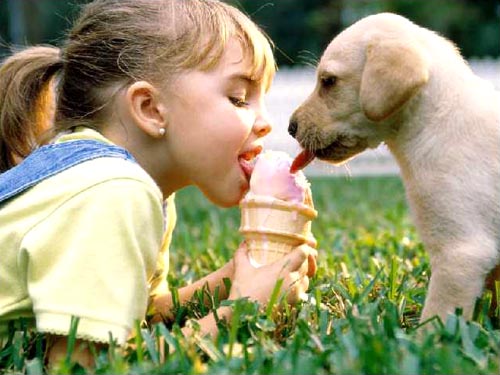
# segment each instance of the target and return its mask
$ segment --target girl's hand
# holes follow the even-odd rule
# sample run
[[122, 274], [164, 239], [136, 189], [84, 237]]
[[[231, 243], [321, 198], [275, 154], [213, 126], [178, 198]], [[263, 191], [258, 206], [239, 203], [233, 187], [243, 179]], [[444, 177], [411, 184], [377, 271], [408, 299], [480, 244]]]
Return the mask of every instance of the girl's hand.
[[[313, 276], [316, 271], [316, 250], [306, 245], [301, 245], [285, 257], [271, 264], [257, 268], [252, 266], [248, 257], [246, 246], [242, 245], [237, 251], [233, 259], [219, 270], [213, 273], [216, 277], [208, 277], [212, 282], [221, 283], [221, 276], [232, 277], [232, 285], [228, 299], [235, 299], [243, 297], [247, 297], [264, 305], [268, 304], [272, 293], [278, 280], [282, 278], [281, 292], [286, 294], [288, 303], [294, 303], [298, 301], [301, 294], [307, 290], [309, 283], [309, 277]], [[218, 333], [218, 327], [213, 314], [209, 314], [198, 320], [201, 336], [209, 335], [215, 337]], [[217, 316], [230, 322], [233, 310], [228, 306], [222, 306], [217, 309]], [[185, 327], [181, 329], [185, 336], [191, 336], [193, 332], [191, 327]], [[192, 295], [191, 292], [184, 295]]]
[[250, 263], [246, 247], [243, 243], [237, 251], [234, 257], [234, 274], [229, 299], [235, 299], [245, 297], [265, 305], [269, 302], [272, 293], [278, 280], [283, 279], [281, 290], [282, 293], [286, 293], [288, 302], [292, 304], [296, 303], [299, 299], [300, 295], [306, 291], [309, 285], [309, 278], [315, 274], [316, 270], [316, 263], [317, 251], [309, 246], [304, 244], [298, 247], [283, 258], [271, 264], [256, 268]]

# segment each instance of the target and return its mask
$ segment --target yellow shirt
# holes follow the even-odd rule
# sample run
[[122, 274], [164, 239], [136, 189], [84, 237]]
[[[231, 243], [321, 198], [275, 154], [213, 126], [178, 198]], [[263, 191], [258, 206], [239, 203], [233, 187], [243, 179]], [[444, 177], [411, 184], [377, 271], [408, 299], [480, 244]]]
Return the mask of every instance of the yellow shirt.
[[[162, 194], [153, 180], [139, 165], [117, 158], [98, 158], [77, 165], [43, 181], [22, 194], [0, 206], [0, 247], [2, 255], [0, 262], [0, 338], [7, 332], [7, 321], [21, 317], [35, 318], [37, 331], [67, 335], [72, 315], [80, 318], [77, 337], [108, 343], [110, 332], [120, 345], [125, 342], [136, 320], [144, 319], [151, 287], [162, 292], [166, 291], [166, 273], [168, 269], [168, 247], [175, 222], [175, 209], [172, 195], [167, 201], [168, 210], [165, 235]], [[111, 143], [94, 130], [81, 128], [75, 132], [61, 137], [58, 142], [80, 139], [93, 139]]]

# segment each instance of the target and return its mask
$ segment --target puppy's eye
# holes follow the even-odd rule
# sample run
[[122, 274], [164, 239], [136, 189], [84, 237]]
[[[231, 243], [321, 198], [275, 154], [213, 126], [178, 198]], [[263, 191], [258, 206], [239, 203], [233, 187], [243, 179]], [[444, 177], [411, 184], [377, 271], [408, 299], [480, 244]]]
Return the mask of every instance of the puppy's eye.
[[325, 76], [320, 79], [321, 85], [323, 88], [327, 89], [332, 87], [336, 84], [337, 78], [338, 77], [332, 76]]

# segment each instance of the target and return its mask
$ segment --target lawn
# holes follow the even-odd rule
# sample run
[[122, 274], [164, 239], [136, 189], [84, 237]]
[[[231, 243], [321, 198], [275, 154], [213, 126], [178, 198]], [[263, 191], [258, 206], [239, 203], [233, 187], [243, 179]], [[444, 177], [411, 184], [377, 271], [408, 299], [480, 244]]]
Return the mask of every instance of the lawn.
[[[176, 324], [169, 326], [159, 325], [152, 329], [143, 328], [134, 340], [137, 349], [123, 353], [116, 349], [99, 355], [97, 373], [268, 374], [498, 374], [500, 370], [500, 330], [494, 329], [485, 311], [488, 307], [488, 298], [483, 298], [477, 305], [474, 321], [466, 322], [458, 312], [443, 323], [435, 319], [419, 327], [418, 319], [424, 299], [430, 272], [427, 256], [410, 218], [402, 184], [398, 177], [357, 178], [337, 177], [311, 178], [313, 194], [319, 217], [313, 222], [313, 231], [318, 241], [318, 273], [312, 280], [307, 300], [294, 307], [287, 306], [279, 313], [260, 308], [256, 304], [243, 300], [232, 302], [236, 314], [228, 325], [221, 324], [221, 334], [216, 342], [196, 337], [182, 338]], [[237, 230], [239, 225], [239, 209], [219, 209], [210, 204], [196, 189], [188, 188], [177, 194], [178, 222], [171, 251], [170, 286], [179, 287], [221, 266], [229, 259], [241, 240]], [[39, 357], [30, 360], [26, 346], [36, 347], [39, 340], [25, 338], [19, 333], [13, 343], [0, 353], [0, 364], [9, 372], [39, 373], [42, 367]], [[177, 309], [178, 323], [209, 312], [200, 302], [205, 294], [201, 292], [189, 305]], [[65, 362], [59, 370], [64, 373], [79, 372], [77, 367]], [[216, 293], [210, 296], [215, 307], [219, 302]]]

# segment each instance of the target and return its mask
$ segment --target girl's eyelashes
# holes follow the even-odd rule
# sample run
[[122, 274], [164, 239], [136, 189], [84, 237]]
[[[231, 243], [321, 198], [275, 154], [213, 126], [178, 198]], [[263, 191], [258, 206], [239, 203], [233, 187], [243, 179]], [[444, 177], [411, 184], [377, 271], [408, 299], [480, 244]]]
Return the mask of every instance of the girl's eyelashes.
[[244, 99], [246, 98], [236, 97], [229, 97], [229, 99], [234, 106], [239, 107], [244, 107], [248, 106], [249, 103]]

